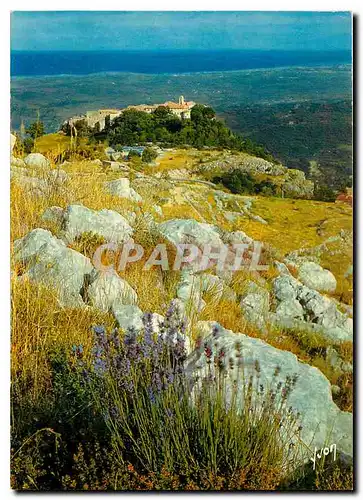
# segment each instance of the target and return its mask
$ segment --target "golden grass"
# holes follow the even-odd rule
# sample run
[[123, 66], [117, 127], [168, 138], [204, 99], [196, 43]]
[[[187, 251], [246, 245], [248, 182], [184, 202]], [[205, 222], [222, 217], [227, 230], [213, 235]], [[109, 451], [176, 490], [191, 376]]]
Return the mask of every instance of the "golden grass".
[[62, 308], [58, 303], [55, 292], [43, 286], [35, 285], [26, 280], [13, 280], [12, 287], [12, 348], [11, 363], [12, 373], [19, 381], [28, 382], [29, 389], [34, 397], [38, 397], [48, 386], [49, 381], [47, 360], [50, 351], [63, 346], [70, 352], [73, 345], [83, 344], [85, 353], [89, 353], [93, 343], [93, 334], [91, 330], [92, 325], [99, 324], [104, 324], [110, 327], [114, 325], [114, 320], [110, 314], [106, 314], [90, 308], [78, 309]]
[[157, 167], [147, 167], [146, 172], [149, 173], [162, 172], [170, 170], [179, 169], [189, 169], [193, 166], [195, 159], [198, 155], [195, 150], [176, 150], [169, 152], [165, 152], [164, 156], [159, 159]]
[[[265, 225], [254, 221], [242, 219], [239, 225], [239, 229], [243, 230], [253, 238], [271, 244], [285, 253], [302, 248], [308, 248], [316, 246], [324, 242], [328, 237], [337, 235], [341, 229], [352, 231], [352, 209], [347, 205], [343, 206], [338, 204], [308, 200], [301, 200], [261, 197], [254, 197], [253, 213], [259, 215], [269, 223]], [[322, 234], [318, 234], [317, 230], [320, 223], [326, 220]]]

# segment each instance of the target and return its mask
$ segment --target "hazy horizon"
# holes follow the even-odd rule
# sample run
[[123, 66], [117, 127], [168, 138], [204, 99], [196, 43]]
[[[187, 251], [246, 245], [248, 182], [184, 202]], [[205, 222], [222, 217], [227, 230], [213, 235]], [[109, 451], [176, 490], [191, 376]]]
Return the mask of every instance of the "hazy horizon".
[[352, 21], [350, 12], [252, 12], [209, 11], [205, 12], [109, 11], [33, 11], [13, 11], [11, 15], [11, 51], [118, 51], [131, 50], [139, 51], [166, 50], [170, 51], [181, 50], [199, 51], [206, 50], [251, 50], [322, 51], [351, 50], [352, 38]]

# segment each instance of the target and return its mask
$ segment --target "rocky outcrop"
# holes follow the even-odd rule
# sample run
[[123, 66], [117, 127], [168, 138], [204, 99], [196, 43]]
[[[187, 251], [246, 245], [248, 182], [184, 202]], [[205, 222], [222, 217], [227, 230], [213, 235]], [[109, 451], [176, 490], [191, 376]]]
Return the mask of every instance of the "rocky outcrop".
[[277, 300], [276, 314], [273, 313], [269, 315], [269, 321], [284, 328], [296, 328], [303, 331], [312, 332], [316, 332], [329, 341], [335, 342], [353, 341], [353, 324], [352, 319], [338, 309], [335, 301], [306, 286], [291, 276], [287, 275], [283, 275], [276, 278], [273, 283], [274, 296]]
[[50, 168], [50, 163], [48, 159], [43, 155], [39, 153], [30, 153], [24, 160], [25, 163], [27, 167], [38, 168], [44, 169], [45, 168]]
[[94, 270], [89, 276], [89, 284], [86, 292], [87, 296], [87, 300], [91, 305], [104, 312], [115, 309], [124, 305], [136, 305], [138, 298], [136, 293], [133, 289], [126, 281], [119, 277], [115, 271], [106, 273], [104, 272]]
[[95, 211], [81, 205], [69, 205], [64, 212], [62, 225], [63, 229], [62, 234], [62, 238], [69, 243], [73, 242], [76, 238], [80, 236], [84, 233], [90, 232], [102, 237], [108, 242], [122, 243], [129, 240], [133, 232], [132, 228], [128, 223], [126, 219], [117, 212], [104, 209], [99, 211]]
[[[224, 382], [226, 390], [226, 405], [230, 403], [232, 394], [236, 393], [237, 406], [244, 407], [244, 389], [246, 381], [253, 377], [254, 381], [252, 386], [255, 393], [255, 400], [258, 405], [257, 392], [259, 387], [276, 392], [276, 399], [286, 397], [286, 406], [299, 413], [299, 420], [301, 427], [299, 438], [292, 438], [299, 450], [299, 458], [302, 463], [313, 457], [314, 447], [321, 448], [328, 444], [335, 443], [339, 452], [348, 459], [352, 459], [353, 449], [353, 425], [352, 414], [340, 410], [333, 402], [330, 383], [326, 377], [316, 368], [300, 362], [294, 354], [274, 348], [262, 340], [235, 333], [222, 327], [216, 322], [199, 322], [196, 329], [202, 340], [199, 347], [187, 358], [186, 369], [187, 373], [194, 385], [192, 394], [199, 390], [215, 373], [216, 365], [223, 366], [225, 371]], [[287, 380], [295, 380], [291, 391], [283, 393], [281, 389]], [[213, 358], [218, 359], [218, 364], [213, 362]], [[243, 375], [241, 375], [241, 366], [243, 366]], [[287, 445], [286, 454], [290, 450]], [[284, 426], [281, 431], [283, 436]]]
[[125, 178], [121, 178], [116, 180], [105, 183], [105, 188], [107, 192], [114, 196], [117, 196], [121, 198], [125, 198], [133, 201], [138, 202], [142, 201], [142, 197], [131, 187], [129, 179]]
[[302, 283], [308, 287], [321, 292], [333, 293], [335, 291], [337, 284], [336, 280], [333, 274], [328, 270], [323, 268], [319, 265], [313, 262], [303, 262], [298, 268], [298, 275], [299, 279]]
[[238, 156], [226, 154], [220, 159], [211, 161], [198, 166], [197, 172], [204, 172], [212, 170], [221, 170], [223, 171], [236, 169], [253, 174], [268, 174], [274, 176], [284, 175], [287, 169], [280, 164], [275, 164], [261, 158], [252, 156], [246, 154]]
[[14, 242], [14, 256], [15, 262], [20, 262], [28, 267], [26, 271], [19, 279], [28, 279], [33, 282], [42, 284], [48, 287], [57, 294], [60, 304], [66, 307], [85, 307], [81, 294], [83, 288], [85, 276], [91, 272], [93, 267], [89, 259], [77, 252], [67, 247], [64, 242], [56, 238], [48, 231], [40, 229], [35, 229], [23, 238]]
[[158, 232], [174, 245], [191, 243], [201, 248], [204, 245], [212, 245], [217, 247], [223, 245], [220, 235], [219, 229], [215, 226], [205, 223], [200, 223], [193, 219], [172, 219], [158, 225]]
[[41, 218], [45, 221], [50, 222], [61, 225], [63, 221], [64, 215], [64, 209], [60, 207], [56, 206], [51, 206], [53, 207], [50, 207], [43, 213]]
[[246, 281], [245, 288], [240, 304], [241, 309], [247, 321], [256, 326], [264, 334], [267, 330], [266, 322], [270, 304], [270, 297], [268, 291], [253, 281]]
[[285, 180], [282, 186], [284, 196], [294, 198], [300, 198], [309, 199], [313, 197], [314, 191], [314, 183], [311, 181], [306, 179], [303, 171], [292, 169], [288, 169]]

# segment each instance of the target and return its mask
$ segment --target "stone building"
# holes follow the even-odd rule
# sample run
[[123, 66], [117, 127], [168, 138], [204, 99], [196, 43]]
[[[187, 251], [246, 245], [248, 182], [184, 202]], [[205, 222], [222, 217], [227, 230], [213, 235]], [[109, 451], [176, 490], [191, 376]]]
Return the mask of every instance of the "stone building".
[[73, 125], [75, 125], [78, 121], [85, 120], [89, 127], [94, 128], [98, 123], [100, 131], [104, 129], [107, 116], [109, 116], [111, 122], [126, 110], [132, 110], [141, 111], [150, 114], [156, 110], [160, 106], [169, 108], [172, 113], [182, 119], [190, 119], [191, 115], [191, 110], [196, 103], [192, 101], [185, 101], [183, 96], [180, 96], [178, 102], [169, 101], [159, 104], [147, 104], [131, 105], [124, 109], [102, 109], [95, 111], [87, 111], [85, 115], [83, 115], [72, 117], [64, 122]]

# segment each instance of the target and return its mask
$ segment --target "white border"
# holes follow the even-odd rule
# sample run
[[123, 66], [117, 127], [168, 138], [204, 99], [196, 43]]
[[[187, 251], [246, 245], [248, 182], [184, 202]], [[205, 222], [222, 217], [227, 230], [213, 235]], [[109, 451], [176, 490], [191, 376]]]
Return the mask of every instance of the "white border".
[[[173, 0], [133, 0], [131, 9], [128, 3], [115, 0], [108, 0], [90, 5], [89, 1], [62, 0], [62, 2], [52, 2], [50, 7], [49, 1], [39, 0], [27, 1], [23, 0], [5, 1], [1, 6], [0, 24], [1, 48], [1, 104], [2, 116], [0, 122], [1, 157], [0, 170], [0, 221], [2, 238], [0, 248], [0, 284], [1, 288], [0, 299], [0, 317], [2, 321], [0, 335], [0, 351], [1, 355], [0, 370], [0, 403], [2, 411], [0, 413], [0, 487], [1, 499], [6, 499], [13, 495], [9, 485], [9, 428], [10, 420], [9, 415], [10, 401], [9, 397], [10, 371], [9, 353], [10, 349], [10, 330], [9, 323], [10, 313], [9, 280], [9, 153], [10, 88], [9, 75], [10, 59], [9, 55], [10, 45], [10, 10], [176, 10], [191, 10], [279, 11], [351, 11], [358, 16], [362, 10], [361, 2], [357, 0], [344, 1], [332, 0], [312, 0], [296, 1], [278, 0], [274, 2], [255, 0], [251, 3], [228, 0], [222, 2], [214, 0], [185, 0], [177, 2]], [[362, 475], [362, 461], [358, 457], [358, 453], [361, 449], [361, 432], [359, 432], [359, 418], [356, 417], [357, 448], [356, 453], [356, 472], [357, 482]], [[358, 339], [360, 332], [358, 323], [356, 329], [356, 360], [359, 361], [361, 352], [361, 343]], [[359, 257], [359, 249], [363, 247], [362, 234], [356, 234], [356, 261]], [[355, 111], [357, 124], [362, 115], [362, 105], [356, 95], [357, 105]], [[355, 194], [357, 199], [357, 189], [361, 188], [363, 173], [356, 179]], [[362, 144], [363, 140], [361, 128], [357, 130], [356, 144]], [[363, 221], [362, 204], [358, 204], [356, 217]], [[361, 54], [356, 54], [355, 64], [359, 69], [362, 63]], [[33, 498], [56, 495], [56, 493], [43, 494], [32, 493]], [[361, 268], [356, 276], [357, 284], [362, 282], [362, 272]], [[356, 44], [360, 46], [359, 42], [361, 37], [359, 31], [356, 35]], [[361, 161], [355, 165], [357, 170], [362, 168]], [[356, 311], [362, 310], [361, 304], [356, 304]], [[360, 416], [357, 403], [354, 411]]]

